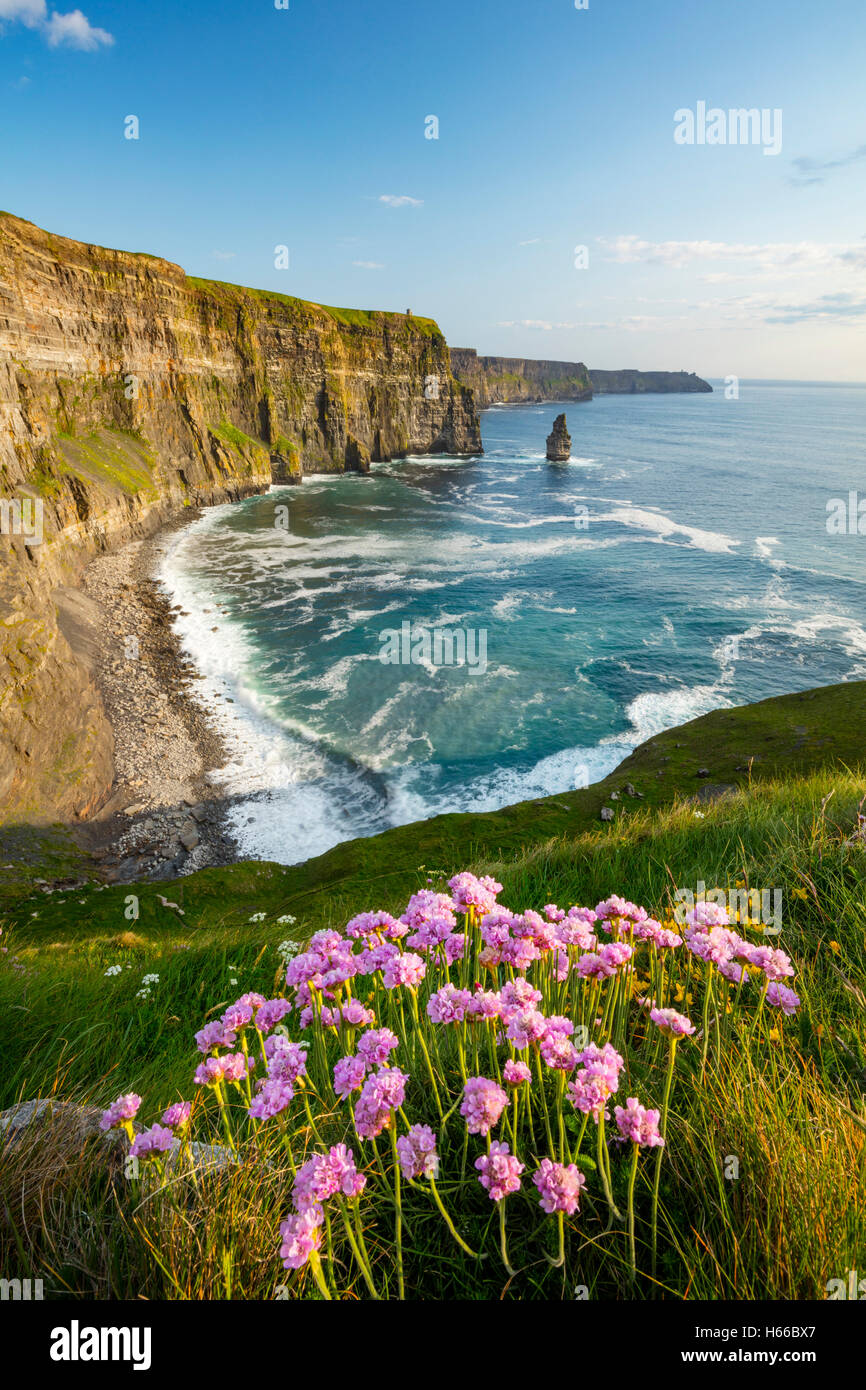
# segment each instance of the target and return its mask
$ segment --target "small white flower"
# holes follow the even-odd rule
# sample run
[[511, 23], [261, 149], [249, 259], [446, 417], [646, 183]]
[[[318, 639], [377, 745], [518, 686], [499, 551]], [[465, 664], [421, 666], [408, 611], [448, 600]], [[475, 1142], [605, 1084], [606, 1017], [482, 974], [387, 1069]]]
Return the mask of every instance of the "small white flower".
[[235, 977], [231, 977], [229, 981], [230, 984], [234, 986], [238, 984], [238, 979]]
[[123, 967], [118, 963], [107, 968], [104, 974], [106, 977], [115, 976], [121, 974]]
[[256, 923], [264, 921], [267, 915], [263, 912], [259, 912], [252, 915], [248, 920], [252, 923]]
[[158, 974], [146, 974], [142, 980], [142, 986], [146, 987], [154, 984], [158, 984], [160, 978]]
[[277, 924], [282, 925], [294, 925], [297, 919], [293, 916], [289, 914], [284, 914], [277, 918]]
[[705, 813], [698, 811], [693, 812], [694, 818], [705, 819]]

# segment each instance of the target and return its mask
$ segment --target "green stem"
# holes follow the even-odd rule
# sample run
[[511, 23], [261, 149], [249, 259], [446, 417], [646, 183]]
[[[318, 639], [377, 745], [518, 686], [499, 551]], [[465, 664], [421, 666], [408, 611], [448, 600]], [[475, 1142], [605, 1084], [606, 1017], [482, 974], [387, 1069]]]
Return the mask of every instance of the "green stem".
[[[653, 1190], [651, 1221], [651, 1267], [653, 1279], [655, 1278], [657, 1261], [657, 1241], [658, 1207], [661, 1165], [664, 1146], [658, 1146], [657, 1151]], [[665, 1139], [668, 1112], [675, 1065], [677, 1038], [672, 1036], [670, 1040], [669, 1060], [659, 1130], [661, 1136]]]
[[396, 1213], [395, 1220], [395, 1237], [399, 1300], [404, 1301], [405, 1297], [402, 1240], [401, 1170], [396, 1140], [396, 1128], [393, 1120], [389, 1127], [389, 1131], [394, 1162], [394, 1188]]
[[443, 1203], [432, 1176], [429, 1180], [432, 1194], [439, 1210], [445, 1221], [448, 1228], [458, 1245], [472, 1258], [481, 1258], [479, 1254], [471, 1249], [459, 1235]]

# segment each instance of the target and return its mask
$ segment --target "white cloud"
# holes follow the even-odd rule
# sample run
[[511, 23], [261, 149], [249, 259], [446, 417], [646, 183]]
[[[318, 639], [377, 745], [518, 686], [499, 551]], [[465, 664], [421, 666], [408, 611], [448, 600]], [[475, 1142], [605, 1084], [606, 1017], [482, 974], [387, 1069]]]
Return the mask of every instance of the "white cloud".
[[549, 331], [565, 329], [572, 329], [578, 325], [568, 322], [556, 322], [543, 320], [525, 319], [518, 321], [503, 321], [497, 324], [498, 327], [509, 328], [519, 327], [539, 331]]
[[372, 261], [360, 260], [356, 260], [352, 262], [353, 266], [360, 268], [371, 270], [377, 270], [385, 268], [384, 264]]
[[113, 36], [104, 29], [93, 26], [80, 9], [65, 13], [52, 12], [49, 16], [45, 0], [0, 0], [0, 20], [17, 21], [32, 29], [40, 29], [50, 47], [66, 46], [85, 51], [93, 51], [103, 46], [111, 46], [114, 42]]
[[395, 208], [408, 206], [417, 207], [423, 205], [423, 200], [416, 199], [407, 195], [380, 195], [379, 200], [382, 203]]
[[68, 46], [86, 51], [92, 51], [102, 46], [111, 46], [114, 42], [113, 36], [104, 29], [92, 26], [84, 14], [79, 9], [66, 14], [53, 13], [44, 29], [50, 47]]
[[0, 0], [0, 19], [15, 20], [22, 22], [28, 27], [37, 27], [45, 21], [47, 12], [45, 0]]
[[217, 250], [213, 250], [212, 254], [215, 259], [222, 261], [227, 261], [235, 258], [236, 252]]

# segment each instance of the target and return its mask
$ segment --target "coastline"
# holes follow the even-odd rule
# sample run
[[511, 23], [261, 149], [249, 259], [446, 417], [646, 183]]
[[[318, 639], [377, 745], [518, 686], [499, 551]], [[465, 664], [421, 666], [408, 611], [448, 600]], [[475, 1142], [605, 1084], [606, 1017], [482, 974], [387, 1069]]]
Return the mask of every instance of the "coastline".
[[183, 651], [171, 619], [179, 610], [166, 595], [155, 573], [166, 538], [202, 514], [198, 510], [171, 517], [152, 534], [97, 557], [86, 567], [79, 590], [65, 590], [61, 600], [67, 623], [79, 623], [79, 636], [90, 648], [92, 670], [113, 734], [114, 781], [109, 799], [92, 818], [75, 828], [76, 841], [99, 863], [106, 882], [177, 878], [209, 866], [237, 862], [237, 848], [225, 821], [229, 802], [210, 775], [226, 763], [225, 744], [204, 704], [195, 697], [195, 683], [202, 678]]

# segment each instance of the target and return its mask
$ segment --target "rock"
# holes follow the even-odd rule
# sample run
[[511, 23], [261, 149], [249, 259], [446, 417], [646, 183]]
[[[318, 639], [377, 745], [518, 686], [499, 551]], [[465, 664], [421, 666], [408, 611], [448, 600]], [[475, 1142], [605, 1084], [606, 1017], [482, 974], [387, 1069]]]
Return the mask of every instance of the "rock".
[[695, 775], [702, 778], [710, 776], [710, 771], [706, 768], [699, 768]]
[[615, 813], [613, 809], [608, 807], [602, 807], [600, 814], [601, 820], [605, 822], [610, 822], [614, 820]]
[[571, 455], [571, 437], [568, 432], [565, 413], [556, 418], [552, 432], [547, 439], [547, 460], [559, 462], [568, 461]]
[[200, 841], [199, 833], [195, 822], [190, 819], [184, 823], [179, 836], [180, 843], [186, 851], [191, 851], [199, 845]]
[[626, 783], [624, 790], [627, 795], [633, 798], [638, 795], [632, 783]]
[[619, 791], [612, 791], [610, 794], [610, 799], [616, 801], [621, 800]]

